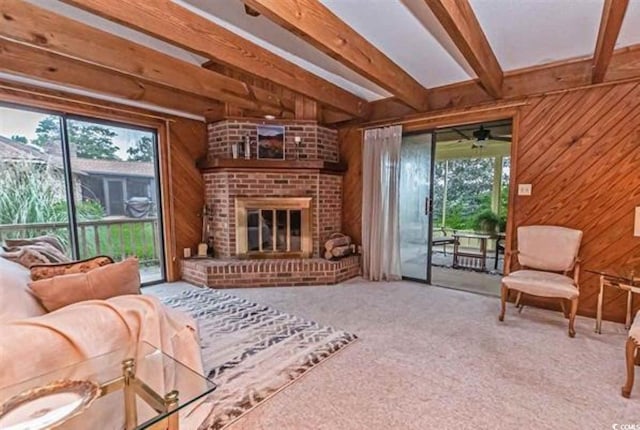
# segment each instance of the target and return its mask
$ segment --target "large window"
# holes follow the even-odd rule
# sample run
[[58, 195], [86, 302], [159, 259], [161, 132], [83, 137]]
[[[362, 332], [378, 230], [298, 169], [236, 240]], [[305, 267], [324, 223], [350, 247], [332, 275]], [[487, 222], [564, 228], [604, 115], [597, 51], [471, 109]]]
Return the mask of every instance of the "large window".
[[64, 244], [70, 257], [80, 259], [98, 255], [108, 255], [118, 261], [132, 255], [138, 257], [141, 267], [141, 277], [144, 284], [164, 279], [158, 171], [157, 142], [155, 130], [136, 128], [128, 125], [53, 113], [29, 110], [12, 106], [0, 106], [0, 242], [6, 238], [27, 237], [49, 234], [57, 235]]

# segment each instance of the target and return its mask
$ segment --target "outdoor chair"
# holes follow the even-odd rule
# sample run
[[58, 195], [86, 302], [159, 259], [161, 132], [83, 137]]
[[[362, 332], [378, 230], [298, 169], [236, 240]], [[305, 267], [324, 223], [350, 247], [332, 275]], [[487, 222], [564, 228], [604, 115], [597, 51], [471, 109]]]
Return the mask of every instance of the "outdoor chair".
[[[517, 231], [517, 251], [507, 251], [505, 258], [505, 271], [507, 275], [502, 280], [500, 321], [504, 320], [506, 303], [510, 290], [515, 290], [520, 294], [526, 294], [535, 296], [561, 299], [564, 310], [564, 301], [569, 300], [571, 304], [569, 318], [569, 328], [568, 333], [571, 338], [575, 336], [574, 322], [578, 306], [579, 292], [578, 280], [579, 276], [579, 263], [578, 254], [583, 233], [579, 230], [556, 226], [539, 226], [520, 226]], [[510, 264], [513, 256], [517, 256], [520, 269], [510, 272]]]
[[[432, 248], [436, 246], [443, 246], [444, 253], [445, 257], [447, 255], [446, 248], [447, 244], [455, 244], [457, 240], [454, 236], [447, 236], [447, 232], [445, 228], [441, 226], [440, 230], [441, 230], [444, 236], [437, 237], [433, 237], [431, 242]], [[455, 234], [455, 229], [454, 232]]]

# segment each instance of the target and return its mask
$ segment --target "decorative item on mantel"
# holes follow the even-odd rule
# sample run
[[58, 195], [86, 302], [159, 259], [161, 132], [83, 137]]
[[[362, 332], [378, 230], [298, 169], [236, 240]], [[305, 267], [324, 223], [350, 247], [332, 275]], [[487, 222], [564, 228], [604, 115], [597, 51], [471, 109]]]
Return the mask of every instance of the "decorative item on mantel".
[[351, 237], [341, 233], [333, 233], [325, 243], [325, 247], [324, 258], [328, 260], [337, 260], [352, 255], [356, 255], [358, 247], [352, 243]]
[[295, 136], [294, 139], [294, 141], [296, 149], [296, 155], [295, 159], [298, 160], [299, 160], [300, 156], [300, 152], [301, 138], [300, 136]]
[[285, 127], [277, 125], [257, 125], [257, 159], [274, 159], [285, 160]]
[[244, 158], [248, 160], [251, 159], [251, 140], [249, 135], [247, 133], [244, 138], [244, 149], [243, 154], [244, 152]]

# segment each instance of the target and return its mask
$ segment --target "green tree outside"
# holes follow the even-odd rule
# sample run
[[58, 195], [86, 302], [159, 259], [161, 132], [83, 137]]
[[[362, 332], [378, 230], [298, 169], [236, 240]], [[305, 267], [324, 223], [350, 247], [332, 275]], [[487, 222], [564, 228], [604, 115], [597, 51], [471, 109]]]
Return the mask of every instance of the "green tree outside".
[[151, 138], [147, 136], [143, 136], [137, 141], [135, 145], [128, 148], [127, 151], [128, 156], [127, 161], [146, 162], [152, 162], [154, 154], [153, 149], [153, 142]]
[[19, 142], [24, 144], [28, 144], [28, 140], [26, 136], [17, 135], [13, 135], [9, 138], [12, 140], [16, 142]]
[[[78, 158], [117, 160], [121, 159], [116, 155], [119, 149], [112, 139], [118, 134], [107, 127], [91, 124], [85, 124], [78, 121], [71, 120], [67, 122], [68, 128], [70, 146], [75, 148]], [[60, 124], [58, 119], [53, 116], [48, 116], [39, 122], [35, 132], [37, 136], [31, 143], [38, 146], [43, 147], [49, 144], [59, 144], [61, 139], [60, 132]]]

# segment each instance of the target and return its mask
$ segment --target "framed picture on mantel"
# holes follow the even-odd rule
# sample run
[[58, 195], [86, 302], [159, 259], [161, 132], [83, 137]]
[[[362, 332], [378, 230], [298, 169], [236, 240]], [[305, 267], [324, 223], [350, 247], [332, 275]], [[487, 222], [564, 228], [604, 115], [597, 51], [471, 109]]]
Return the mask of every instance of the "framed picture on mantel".
[[285, 160], [285, 127], [277, 125], [257, 125], [257, 159], [272, 159]]

